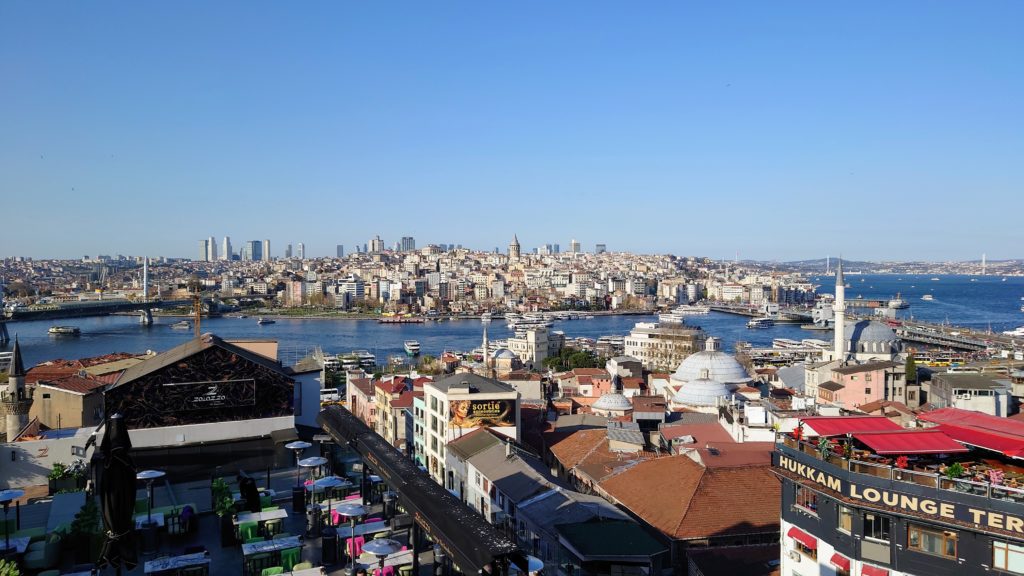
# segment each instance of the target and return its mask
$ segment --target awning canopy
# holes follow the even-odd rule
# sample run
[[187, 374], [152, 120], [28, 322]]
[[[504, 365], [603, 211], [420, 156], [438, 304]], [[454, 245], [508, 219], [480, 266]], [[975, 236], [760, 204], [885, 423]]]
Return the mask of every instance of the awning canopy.
[[804, 436], [836, 436], [859, 432], [890, 431], [904, 429], [884, 416], [844, 416], [840, 417], [818, 416], [810, 416], [800, 419], [805, 427], [810, 429], [804, 431]]
[[850, 570], [851, 562], [848, 558], [838, 553], [834, 553], [830, 560], [830, 563], [839, 568], [843, 570], [849, 572]]
[[862, 576], [889, 576], [889, 571], [890, 570], [866, 564], [863, 564], [861, 570]]
[[792, 526], [787, 533], [787, 536], [796, 540], [811, 550], [817, 550], [817, 539], [797, 527]]
[[953, 408], [944, 408], [919, 415], [920, 420], [938, 424], [937, 428], [959, 442], [1002, 453], [1010, 457], [1024, 458], [1024, 423], [1003, 417], [998, 417], [978, 412]]
[[1024, 440], [1006, 436], [1001, 434], [956, 426], [948, 425], [940, 425], [936, 428], [948, 436], [962, 443], [998, 452], [1010, 457], [1019, 458], [1024, 458]]
[[876, 453], [881, 455], [902, 454], [944, 454], [968, 452], [969, 449], [938, 429], [918, 429], [887, 432], [869, 432], [853, 434], [853, 438], [868, 446]]

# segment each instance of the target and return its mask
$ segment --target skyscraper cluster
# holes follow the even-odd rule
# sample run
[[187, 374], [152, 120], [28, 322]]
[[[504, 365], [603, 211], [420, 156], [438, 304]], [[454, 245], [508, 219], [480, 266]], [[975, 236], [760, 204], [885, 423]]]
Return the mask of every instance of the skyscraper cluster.
[[199, 241], [199, 261], [213, 262], [218, 260], [227, 261], [237, 260], [250, 261], [267, 261], [271, 260], [270, 239], [244, 241], [240, 251], [236, 256], [233, 250], [233, 246], [229, 236], [223, 237], [219, 252], [216, 237], [211, 236]]

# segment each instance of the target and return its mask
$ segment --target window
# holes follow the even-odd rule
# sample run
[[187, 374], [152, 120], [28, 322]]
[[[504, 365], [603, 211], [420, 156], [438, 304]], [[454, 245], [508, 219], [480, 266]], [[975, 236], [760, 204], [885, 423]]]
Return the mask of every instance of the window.
[[796, 541], [795, 543], [795, 547], [799, 552], [808, 557], [812, 559], [817, 559], [817, 549], [812, 549], [803, 544], [802, 542]]
[[838, 530], [848, 534], [852, 533], [852, 512], [850, 508], [841, 505], [838, 507], [837, 528]]
[[48, 393], [43, 393], [42, 396], [43, 399], [48, 399], [50, 398], [50, 394]]
[[871, 394], [871, 388], [867, 387], [866, 386], [864, 394]]
[[954, 532], [912, 524], [908, 528], [908, 548], [919, 552], [956, 559], [958, 535]]
[[865, 381], [867, 382], [871, 382], [872, 380], [872, 375], [871, 373], [867, 373], [866, 375], [865, 373]]
[[907, 394], [907, 399], [910, 400], [916, 400], [916, 391], [908, 391]]
[[875, 540], [888, 542], [890, 538], [890, 518], [871, 513], [864, 514], [864, 536]]
[[993, 541], [992, 547], [993, 551], [992, 567], [996, 569], [1018, 574], [1024, 574], [1024, 546], [1021, 546], [1007, 542], [999, 541]]
[[818, 506], [817, 499], [817, 493], [803, 486], [797, 486], [795, 502], [798, 507], [817, 516], [817, 510]]

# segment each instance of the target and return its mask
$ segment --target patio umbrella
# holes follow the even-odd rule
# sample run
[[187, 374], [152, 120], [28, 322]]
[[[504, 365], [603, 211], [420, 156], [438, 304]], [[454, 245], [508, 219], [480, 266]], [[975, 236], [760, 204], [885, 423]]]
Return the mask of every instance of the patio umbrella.
[[122, 566], [130, 570], [138, 565], [135, 543], [134, 529], [135, 525], [134, 515], [136, 488], [136, 471], [130, 454], [131, 444], [126, 424], [120, 414], [116, 414], [108, 419], [105, 433], [99, 449], [103, 457], [103, 471], [99, 487], [100, 505], [106, 538], [96, 567], [114, 566], [120, 575]]

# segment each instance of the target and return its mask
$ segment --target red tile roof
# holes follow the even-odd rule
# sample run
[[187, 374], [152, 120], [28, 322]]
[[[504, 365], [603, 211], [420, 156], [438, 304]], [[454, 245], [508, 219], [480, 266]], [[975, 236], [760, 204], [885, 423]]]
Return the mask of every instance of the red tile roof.
[[85, 395], [105, 386], [110, 383], [96, 379], [83, 377], [76, 375], [70, 375], [59, 379], [38, 381], [38, 385], [46, 386]]
[[[780, 481], [771, 471], [770, 465], [759, 465], [728, 467], [704, 467], [685, 456], [672, 456], [642, 461], [611, 476], [600, 483], [602, 489], [635, 515], [670, 538], [680, 540], [705, 538], [718, 535], [763, 533], [779, 531]], [[757, 495], [753, 498], [743, 497], [743, 505], [738, 505], [737, 497]]]

